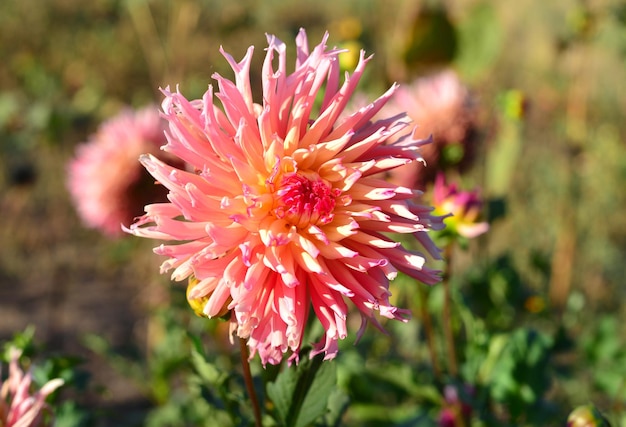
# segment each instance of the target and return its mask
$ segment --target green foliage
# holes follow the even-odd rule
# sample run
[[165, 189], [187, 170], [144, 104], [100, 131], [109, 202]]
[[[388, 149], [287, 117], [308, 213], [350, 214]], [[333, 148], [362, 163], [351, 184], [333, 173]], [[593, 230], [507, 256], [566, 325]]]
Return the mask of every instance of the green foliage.
[[[277, 377], [275, 381], [267, 384], [267, 395], [275, 406], [277, 417], [282, 426], [306, 427], [329, 411], [330, 397], [333, 395], [341, 400], [341, 394], [335, 389], [336, 381], [336, 366], [333, 362], [323, 363], [323, 356], [318, 356], [311, 359], [305, 359], [296, 366], [287, 367]], [[342, 411], [341, 405], [333, 407], [336, 415]]]
[[459, 40], [459, 53], [455, 62], [465, 77], [470, 81], [476, 81], [484, 77], [493, 66], [502, 46], [502, 30], [496, 16], [495, 7], [487, 1], [475, 2], [465, 17], [458, 26]]
[[524, 303], [530, 294], [530, 290], [525, 288], [524, 283], [512, 261], [510, 255], [504, 254], [483, 266], [477, 266], [468, 273], [465, 279], [467, 283], [467, 291], [465, 295], [465, 302], [474, 315], [484, 320], [489, 330], [495, 331], [502, 330], [509, 330], [518, 319], [524, 308]]
[[585, 356], [584, 360], [593, 381], [593, 385], [601, 391], [616, 400], [626, 399], [626, 341], [624, 337], [623, 325], [614, 316], [602, 316], [594, 327], [579, 342]]
[[[504, 341], [503, 345], [497, 344], [500, 339], [494, 338], [490, 347], [488, 357], [494, 361], [493, 366], [482, 374], [486, 376], [492, 398], [506, 407], [513, 420], [523, 419], [540, 421], [546, 419], [544, 414], [537, 413], [538, 403], [548, 390], [550, 385], [550, 373], [549, 362], [551, 342], [550, 338], [536, 331], [520, 329], [502, 338]], [[531, 407], [534, 411], [528, 411]]]

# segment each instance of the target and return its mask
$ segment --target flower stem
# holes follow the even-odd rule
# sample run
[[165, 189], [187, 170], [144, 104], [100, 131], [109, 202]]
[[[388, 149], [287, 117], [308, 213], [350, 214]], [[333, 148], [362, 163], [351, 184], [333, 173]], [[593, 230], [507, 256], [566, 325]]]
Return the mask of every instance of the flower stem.
[[441, 373], [437, 359], [435, 345], [433, 326], [427, 304], [427, 291], [422, 286], [418, 286], [418, 291], [420, 299], [420, 304], [421, 318], [423, 325], [432, 366], [434, 375], [436, 379], [440, 380]]
[[444, 291], [443, 316], [443, 325], [448, 351], [448, 365], [449, 373], [452, 377], [456, 377], [458, 372], [454, 337], [451, 314], [451, 296], [449, 279], [451, 273], [452, 251], [452, 244], [448, 244], [445, 249], [445, 255], [446, 265], [443, 277], [442, 284]]
[[249, 362], [249, 354], [247, 344], [245, 339], [239, 337], [242, 367], [245, 384], [252, 404], [255, 420], [255, 427], [262, 427], [262, 417], [258, 399], [254, 385]]

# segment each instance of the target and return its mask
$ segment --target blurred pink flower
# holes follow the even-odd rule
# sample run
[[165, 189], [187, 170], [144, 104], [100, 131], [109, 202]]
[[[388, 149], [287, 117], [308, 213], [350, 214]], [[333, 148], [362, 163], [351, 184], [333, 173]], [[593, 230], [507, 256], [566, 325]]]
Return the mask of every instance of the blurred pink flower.
[[13, 347], [10, 351], [10, 361], [8, 378], [0, 385], [0, 426], [5, 427], [37, 427], [51, 424], [46, 422], [43, 415], [49, 409], [45, 401], [48, 396], [65, 382], [61, 379], [54, 379], [48, 382], [39, 390], [31, 395], [32, 377], [30, 372], [24, 373], [19, 365], [19, 359], [21, 352]]
[[116, 116], [104, 122], [88, 142], [77, 147], [75, 157], [68, 164], [67, 186], [79, 215], [86, 226], [97, 229], [111, 237], [123, 235], [121, 224], [129, 225], [136, 217], [142, 215], [145, 204], [157, 201], [165, 201], [166, 191], [160, 186], [154, 185], [154, 181], [137, 160], [142, 153], [152, 153], [162, 158], [172, 158], [158, 148], [166, 143], [164, 132], [166, 123], [160, 116], [157, 106], [136, 111], [129, 109], [124, 110]]
[[474, 238], [488, 231], [489, 227], [488, 223], [478, 221], [482, 211], [482, 201], [477, 190], [471, 191], [460, 191], [456, 184], [447, 185], [443, 173], [439, 173], [434, 183], [433, 196], [433, 203], [436, 213], [442, 215], [451, 215], [445, 218], [446, 230], [447, 233], [454, 233], [466, 238]]
[[[456, 387], [452, 385], [446, 385], [444, 389], [444, 397], [443, 408], [439, 414], [438, 423], [439, 427], [456, 427], [469, 425], [469, 418], [472, 412], [472, 407], [461, 399], [458, 391]], [[470, 395], [474, 394], [474, 389], [470, 386], [465, 386], [465, 393]]]
[[[340, 83], [338, 49], [326, 50], [327, 33], [320, 44], [310, 49], [303, 29], [296, 38], [297, 56], [294, 72], [287, 73], [286, 44], [268, 34], [269, 45], [262, 69], [262, 104], [254, 103], [249, 75], [253, 46], [239, 63], [220, 50], [236, 74], [234, 82], [214, 73], [219, 90], [215, 95], [212, 85], [201, 99], [189, 101], [181, 94], [164, 90], [163, 112], [170, 125], [166, 149], [197, 169], [195, 173], [172, 168], [150, 155], [141, 156], [141, 162], [159, 182], [169, 189], [169, 203], [148, 205], [145, 215], [127, 230], [137, 236], [178, 242], [154, 248], [157, 254], [169, 257], [161, 266], [162, 273], [173, 269], [173, 280], [190, 280], [188, 296], [206, 317], [223, 316], [225, 309], [230, 315], [232, 332], [246, 340], [253, 356], [258, 353], [264, 365], [280, 363], [285, 353], [292, 351], [289, 361], [297, 360], [311, 307], [326, 332], [311, 354], [324, 353], [329, 360], [338, 352], [338, 340], [347, 337], [348, 299], [358, 308], [362, 320], [359, 337], [369, 321], [382, 329], [374, 314], [406, 322], [410, 311], [393, 306], [389, 300], [389, 283], [400, 271], [425, 283], [434, 284], [439, 280], [438, 273], [426, 267], [423, 254], [408, 251], [384, 233], [411, 233], [434, 258], [440, 254], [427, 233], [430, 227], [443, 228], [442, 220], [431, 215], [432, 208], [414, 203], [418, 191], [389, 184], [373, 175], [420, 159], [419, 147], [427, 142], [404, 138], [386, 146], [387, 139], [408, 126], [408, 119], [402, 115], [371, 121], [397, 89], [395, 85], [375, 101], [344, 119], [339, 118], [370, 60], [361, 52], [355, 71]], [[220, 99], [223, 110], [214, 104], [214, 98]]]
[[[434, 144], [424, 147], [423, 156], [428, 167], [424, 168], [414, 164], [407, 165], [391, 172], [391, 180], [399, 185], [423, 187], [427, 183], [433, 181], [435, 174], [440, 168], [441, 153], [445, 146], [452, 144], [460, 144], [463, 148], [465, 161], [471, 156], [471, 138], [474, 115], [469, 93], [467, 89], [461, 82], [455, 72], [451, 70], [445, 70], [431, 76], [420, 78], [407, 85], [401, 85], [395, 97], [390, 103], [390, 108], [397, 112], [406, 112], [411, 119], [418, 124], [413, 133], [413, 138], [425, 138], [432, 134]], [[411, 132], [407, 129], [403, 132]]]

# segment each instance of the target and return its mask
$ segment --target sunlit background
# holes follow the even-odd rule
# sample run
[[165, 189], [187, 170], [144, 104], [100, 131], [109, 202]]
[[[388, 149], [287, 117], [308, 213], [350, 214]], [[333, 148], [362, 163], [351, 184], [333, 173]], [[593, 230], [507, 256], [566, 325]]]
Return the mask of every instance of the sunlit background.
[[[65, 393], [77, 406], [65, 409], [64, 425], [132, 426], [137, 425], [186, 425], [146, 418], [155, 408], [163, 408], [160, 420], [175, 419], [175, 400], [185, 401], [170, 374], [185, 364], [183, 329], [206, 330], [181, 302], [184, 288], [157, 274], [159, 261], [151, 252], [153, 243], [126, 236], [114, 240], [81, 225], [66, 188], [66, 164], [101, 123], [128, 105], [138, 108], [161, 102], [160, 88], [177, 86], [190, 99], [203, 96], [214, 72], [232, 78], [232, 73], [219, 51], [221, 45], [239, 61], [251, 44], [256, 46], [253, 69], [260, 70], [267, 33], [277, 35], [291, 47], [298, 29], [304, 27], [313, 43], [329, 30], [329, 44], [374, 54], [360, 90], [371, 101], [395, 82], [404, 85], [443, 69], [454, 69], [471, 94], [475, 125], [472, 162], [455, 176], [466, 189], [480, 188], [491, 229], [455, 256], [452, 267], [457, 303], [483, 321], [490, 338], [528, 327], [542, 332], [563, 348], [551, 347], [549, 381], [540, 397], [552, 407], [551, 420], [561, 420], [573, 407], [592, 401], [617, 420], [623, 419], [626, 400], [625, 300], [626, 253], [626, 5], [620, 0], [521, 0], [514, 2], [478, 0], [420, 1], [336, 0], [332, 1], [128, 0], [1, 0], [0, 17], [0, 342], [31, 331], [42, 355], [70, 355], [80, 377]], [[353, 346], [350, 338], [344, 361], [373, 357], [379, 365], [401, 337], [419, 331], [419, 326], [389, 325], [393, 335]], [[365, 409], [347, 415], [346, 425], [412, 425], [371, 421]], [[216, 352], [232, 351], [219, 324], [212, 342]], [[421, 401], [396, 399], [393, 403], [409, 412]], [[342, 67], [352, 71], [356, 59], [346, 53]], [[353, 398], [365, 408], [370, 397], [356, 394]], [[170, 348], [153, 354], [166, 341]], [[408, 341], [423, 348], [423, 339]], [[518, 425], [561, 425], [524, 422]]]

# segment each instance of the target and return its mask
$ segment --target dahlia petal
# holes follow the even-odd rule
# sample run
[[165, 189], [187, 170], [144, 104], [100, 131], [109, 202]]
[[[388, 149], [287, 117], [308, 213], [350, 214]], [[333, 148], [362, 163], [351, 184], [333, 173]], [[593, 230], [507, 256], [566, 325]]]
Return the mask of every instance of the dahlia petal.
[[270, 270], [266, 268], [263, 262], [255, 262], [250, 266], [246, 272], [245, 278], [243, 282], [243, 286], [246, 290], [250, 291], [257, 283], [262, 283], [264, 279], [270, 274]]
[[409, 233], [413, 233], [426, 230], [426, 228], [423, 224], [408, 222], [398, 218], [394, 218], [386, 215], [384, 221], [377, 217], [375, 221], [365, 220], [361, 221], [362, 228], [369, 230], [380, 232]]
[[293, 287], [300, 284], [296, 276], [295, 269], [295, 264], [291, 250], [272, 246], [265, 252], [264, 261], [265, 265], [280, 274], [284, 284], [288, 287]]
[[342, 162], [342, 159], [336, 157], [350, 142], [354, 135], [354, 130], [350, 130], [336, 138], [315, 144], [316, 155], [316, 159], [319, 164], [324, 164], [328, 162]]
[[433, 284], [438, 283], [441, 279], [438, 271], [427, 268], [424, 265], [425, 258], [417, 253], [413, 253], [397, 248], [387, 252], [387, 256], [389, 256], [394, 266], [400, 271], [426, 284]]
[[[356, 249], [354, 250], [362, 256], [362, 259], [367, 261], [371, 267], [379, 267], [384, 272], [387, 279], [392, 280], [396, 277], [397, 271], [393, 262], [382, 254], [380, 251], [370, 246], [361, 244], [351, 240], [352, 239], [347, 239], [345, 244]], [[386, 250], [387, 251], [393, 251], [399, 248]]]
[[383, 200], [392, 198], [396, 195], [395, 188], [387, 186], [380, 187], [376, 186], [372, 186], [362, 183], [357, 183], [352, 187], [351, 191], [351, 195], [354, 200]]
[[[391, 98], [398, 88], [398, 84], [394, 84], [381, 96], [376, 100], [347, 117], [342, 120], [339, 124], [327, 137], [327, 139], [335, 139], [340, 136], [353, 129], [362, 129], [383, 107]], [[366, 63], [371, 57], [359, 61], [359, 65], [365, 66]]]
[[223, 280], [219, 280], [217, 286], [209, 298], [204, 307], [203, 311], [206, 316], [210, 318], [214, 317], [219, 316], [222, 311], [224, 306], [230, 297], [230, 290], [225, 281]]
[[412, 221], [420, 221], [420, 217], [413, 212], [406, 203], [403, 203], [397, 200], [382, 200], [376, 203], [386, 212], [390, 212], [400, 217], [405, 218]]
[[[442, 252], [436, 245], [430, 237], [427, 232], [427, 230], [423, 230], [419, 232], [413, 233], [413, 235], [420, 244], [428, 253], [433, 259], [439, 260], [443, 259], [441, 254]], [[436, 229], [435, 227], [430, 229]]]
[[329, 244], [320, 246], [320, 254], [323, 258], [328, 259], [339, 259], [352, 258], [358, 256], [358, 252], [351, 250], [340, 244], [336, 242], [329, 242]]
[[160, 216], [153, 216], [152, 218], [157, 228], [161, 230], [168, 235], [168, 240], [192, 240], [201, 239], [206, 236], [205, 227], [207, 226], [203, 223], [199, 222], [188, 222], [176, 220], [168, 217]]
[[221, 102], [226, 116], [233, 127], [237, 127], [242, 120], [251, 123], [255, 123], [256, 119], [254, 115], [254, 109], [252, 103], [247, 103], [245, 97], [241, 94], [236, 86], [229, 80], [224, 78], [216, 72], [211, 76], [218, 82], [219, 91], [215, 95]]
[[212, 240], [214, 246], [226, 249], [235, 247], [242, 243], [249, 234], [247, 230], [241, 227], [236, 224], [232, 224], [227, 227], [219, 227], [212, 223], [204, 223], [204, 229], [206, 233]]
[[[381, 208], [370, 204], [360, 203], [350, 203], [343, 209], [338, 209], [337, 208], [338, 212], [335, 217], [335, 222], [339, 218], [343, 217], [350, 220], [356, 222], [353, 217], [359, 218], [374, 219], [376, 214], [381, 212]], [[382, 218], [377, 220], [382, 221]], [[358, 229], [358, 222], [357, 227]]]
[[254, 48], [252, 45], [248, 49], [243, 59], [238, 64], [231, 55], [224, 51], [222, 47], [220, 47], [220, 52], [225, 58], [235, 73], [236, 81], [236, 87], [241, 94], [246, 104], [249, 106], [253, 106], [252, 92], [249, 78], [251, 61]]
[[392, 170], [399, 167], [407, 165], [413, 162], [414, 160], [409, 158], [403, 157], [395, 157], [392, 155], [386, 157], [378, 158], [373, 165], [364, 172], [363, 171], [363, 176], [369, 176]]
[[401, 245], [399, 242], [396, 242], [381, 234], [375, 232], [371, 230], [367, 230], [367, 232], [360, 231], [351, 236], [350, 235], [350, 240], [359, 243], [364, 244], [378, 248], [395, 248]]
[[348, 147], [341, 152], [341, 156], [344, 162], [349, 163], [358, 161], [367, 154], [371, 150], [381, 144], [381, 140], [388, 131], [381, 123], [377, 125], [371, 125], [365, 130], [355, 133]]
[[260, 172], [266, 171], [264, 162], [263, 161], [263, 148], [261, 140], [258, 134], [258, 127], [252, 126], [248, 123], [242, 120], [239, 125], [237, 132], [234, 138], [236, 144], [241, 148], [242, 152], [245, 157], [245, 161], [251, 165], [251, 167]]
[[331, 260], [320, 260], [326, 274], [318, 276], [318, 280], [325, 284], [325, 285], [343, 295], [352, 298], [358, 294], [367, 299], [367, 298], [374, 299], [372, 295], [366, 291], [350, 272], [353, 271], [345, 267], [343, 263]]
[[303, 268], [306, 272], [311, 273], [322, 273], [323, 271], [318, 261], [308, 253], [304, 251], [297, 251], [297, 250], [293, 252], [294, 258], [297, 262], [301, 268]]
[[199, 281], [193, 285], [187, 294], [187, 297], [191, 299], [196, 299], [208, 296], [215, 290], [220, 280], [218, 277], [211, 277]]
[[320, 250], [318, 246], [310, 240], [303, 236], [301, 233], [291, 232], [290, 235], [292, 240], [298, 248], [301, 248], [308, 255], [312, 258], [317, 258], [320, 253]]
[[259, 177], [257, 171], [250, 163], [246, 161], [233, 156], [229, 156], [230, 161], [240, 182], [249, 183], [254, 183], [258, 182]]
[[323, 324], [324, 328], [328, 336], [344, 339], [346, 334], [345, 320], [347, 316], [347, 307], [341, 295], [331, 290], [326, 289], [323, 283], [319, 281], [318, 276], [312, 276], [310, 289], [314, 308], [318, 309], [318, 315], [321, 314], [320, 320]]

